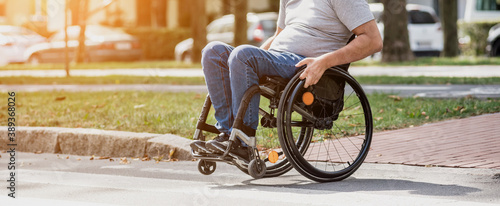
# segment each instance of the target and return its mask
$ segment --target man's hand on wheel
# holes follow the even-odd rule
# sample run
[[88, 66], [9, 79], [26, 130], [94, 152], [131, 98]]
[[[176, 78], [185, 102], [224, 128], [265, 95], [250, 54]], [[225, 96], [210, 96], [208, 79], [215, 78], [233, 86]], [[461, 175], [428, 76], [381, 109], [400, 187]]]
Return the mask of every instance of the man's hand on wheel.
[[300, 67], [304, 65], [308, 65], [304, 71], [300, 76], [299, 78], [301, 79], [305, 79], [306, 80], [304, 86], [305, 89], [311, 85], [315, 85], [320, 79], [328, 67], [324, 64], [321, 57], [317, 57], [319, 58], [306, 58], [301, 61], [294, 66], [299, 67]]

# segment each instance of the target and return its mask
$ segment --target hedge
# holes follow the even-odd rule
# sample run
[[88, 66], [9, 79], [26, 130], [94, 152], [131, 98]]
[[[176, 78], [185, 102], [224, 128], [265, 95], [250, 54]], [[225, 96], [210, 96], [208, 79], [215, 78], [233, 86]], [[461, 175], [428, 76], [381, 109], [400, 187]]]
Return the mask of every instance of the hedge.
[[130, 34], [136, 36], [139, 40], [141, 44], [143, 51], [143, 58], [147, 60], [161, 60], [174, 59], [175, 57], [174, 52], [176, 44], [190, 37], [190, 29], [176, 28], [178, 29], [154, 28], [145, 28], [126, 28], [125, 31]]
[[487, 39], [490, 28], [499, 23], [500, 23], [500, 19], [496, 21], [472, 22], [461, 22], [458, 24], [459, 28], [463, 35], [470, 37], [470, 43], [462, 48], [462, 52], [466, 55], [480, 56], [485, 54], [485, 49], [487, 45]]

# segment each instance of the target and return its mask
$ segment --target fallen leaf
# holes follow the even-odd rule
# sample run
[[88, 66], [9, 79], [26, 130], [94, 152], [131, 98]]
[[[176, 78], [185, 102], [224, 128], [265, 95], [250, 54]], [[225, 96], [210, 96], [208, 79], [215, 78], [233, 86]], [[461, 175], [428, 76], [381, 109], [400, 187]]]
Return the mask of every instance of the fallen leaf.
[[381, 154], [377, 154], [376, 157], [381, 157], [383, 155]]
[[66, 99], [66, 97], [64, 96], [60, 97], [56, 97], [55, 101], [62, 101]]
[[399, 112], [402, 112], [404, 110], [400, 108], [395, 109]]
[[69, 159], [69, 156], [67, 156], [66, 159]]
[[375, 117], [375, 120], [382, 120], [384, 118], [382, 117]]
[[426, 116], [425, 119], [429, 119], [429, 116]]
[[149, 157], [145, 157], [140, 160], [144, 161], [149, 161], [152, 159]]
[[401, 97], [396, 95], [389, 95], [388, 97], [392, 99], [394, 99], [394, 101], [401, 101]]
[[130, 164], [130, 160], [129, 162], [126, 157], [124, 157], [120, 159], [120, 161], [121, 159], [120, 164]]
[[77, 161], [81, 161], [81, 158], [77, 158]]
[[456, 106], [458, 107], [454, 108], [455, 111], [459, 111], [463, 109], [465, 107], [461, 106]]
[[90, 159], [90, 160], [94, 160], [95, 156], [93, 154], [91, 158]]
[[169, 159], [172, 159], [174, 155], [175, 151], [175, 148], [174, 148], [170, 150], [169, 155]]
[[34, 154], [41, 154], [43, 152], [41, 151], [38, 151], [34, 152]]
[[101, 160], [106, 159], [110, 159], [112, 157], [108, 157], [107, 156], [103, 157], [100, 157], [97, 159]]
[[202, 98], [201, 94], [196, 94], [193, 99], [201, 99]]
[[110, 162], [116, 161], [113, 159], [109, 159]]
[[426, 112], [424, 110], [421, 114], [421, 115], [426, 116]]
[[378, 112], [381, 113], [385, 112], [384, 111], [384, 109], [382, 109]]
[[466, 111], [466, 108], [462, 108], [460, 111], [460, 113], [464, 113], [462, 112]]

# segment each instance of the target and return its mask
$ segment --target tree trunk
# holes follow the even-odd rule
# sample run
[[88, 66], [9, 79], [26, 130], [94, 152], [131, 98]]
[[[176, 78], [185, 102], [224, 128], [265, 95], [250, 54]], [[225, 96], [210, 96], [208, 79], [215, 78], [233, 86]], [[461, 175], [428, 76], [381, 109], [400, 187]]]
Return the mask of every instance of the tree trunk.
[[454, 57], [459, 55], [458, 39], [457, 25], [458, 17], [458, 4], [456, 0], [439, 0], [439, 4], [442, 23], [443, 32], [444, 40], [444, 47], [441, 56], [448, 57]]
[[86, 27], [86, 23], [88, 12], [88, 10], [89, 0], [81, 0], [79, 9], [80, 17], [79, 21], [80, 29], [79, 40], [78, 38], [79, 43], [77, 52], [76, 61], [77, 63], [81, 63], [85, 61], [86, 53], [86, 48], [85, 44], [86, 36], [85, 38]]
[[156, 23], [158, 27], [166, 27], [167, 25], [167, 14], [166, 16], [167, 10], [167, 0], [155, 0], [155, 9], [156, 19]]
[[136, 0], [136, 4], [137, 22], [137, 26], [140, 27], [150, 27], [151, 25], [151, 0]]
[[206, 34], [207, 19], [206, 14], [206, 4], [205, 0], [190, 0], [191, 4], [191, 27], [193, 39], [193, 46], [191, 56], [193, 63], [197, 63], [201, 62], [201, 51], [207, 43]]
[[406, 8], [406, 0], [381, 0], [384, 6], [384, 10], [382, 15], [382, 19], [384, 23], [384, 35], [382, 55], [382, 62], [397, 62], [413, 60], [414, 59], [414, 55], [410, 47], [408, 29], [408, 14]]
[[248, 42], [247, 31], [247, 20], [248, 4], [248, 0], [236, 0], [233, 2], [234, 6], [234, 13], [235, 18], [234, 33], [234, 45], [236, 46], [240, 45], [245, 44]]
[[225, 15], [233, 13], [231, 11], [231, 0], [222, 0], [222, 14]]
[[69, 9], [71, 12], [71, 18], [70, 25], [80, 25], [80, 4], [81, 2], [77, 0], [69, 0], [68, 4]]

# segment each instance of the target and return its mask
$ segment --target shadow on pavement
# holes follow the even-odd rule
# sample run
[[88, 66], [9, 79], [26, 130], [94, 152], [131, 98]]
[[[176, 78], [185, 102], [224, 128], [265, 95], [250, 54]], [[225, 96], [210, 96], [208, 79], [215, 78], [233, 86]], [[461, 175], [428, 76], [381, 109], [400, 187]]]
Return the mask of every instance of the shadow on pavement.
[[276, 191], [275, 188], [291, 189], [287, 192], [294, 192], [304, 194], [306, 190], [314, 191], [314, 194], [342, 192], [356, 192], [387, 191], [409, 191], [410, 194], [430, 196], [463, 196], [471, 193], [480, 192], [481, 190], [477, 188], [450, 184], [438, 184], [405, 180], [391, 179], [357, 179], [352, 177], [339, 182], [321, 183], [312, 182], [307, 180], [301, 179], [290, 180], [288, 184], [273, 184], [269, 182], [263, 183], [257, 183], [261, 180], [246, 180], [241, 183], [245, 185], [239, 185], [229, 186], [221, 185], [216, 188], [232, 190], [237, 189], [247, 190], [249, 186], [253, 186], [257, 189], [271, 192]]

